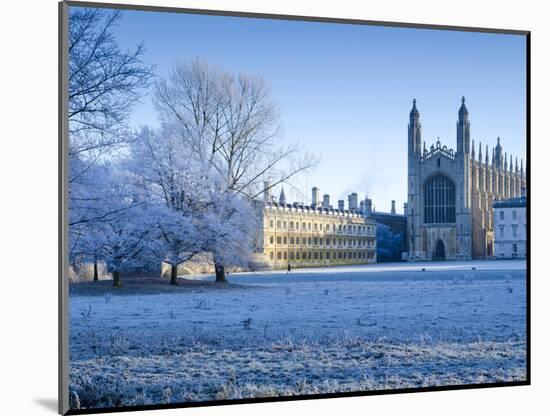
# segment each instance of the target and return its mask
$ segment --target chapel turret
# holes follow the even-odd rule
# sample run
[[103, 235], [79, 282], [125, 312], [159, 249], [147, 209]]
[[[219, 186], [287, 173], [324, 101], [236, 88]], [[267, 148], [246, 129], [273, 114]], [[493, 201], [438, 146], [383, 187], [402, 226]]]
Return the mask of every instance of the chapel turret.
[[414, 155], [421, 155], [421, 130], [420, 115], [418, 110], [416, 106], [416, 99], [413, 99], [413, 106], [410, 112], [409, 118], [408, 133], [409, 152], [409, 156]]
[[459, 108], [457, 126], [457, 153], [462, 153], [468, 155], [470, 151], [470, 123], [468, 115], [468, 110], [465, 104], [465, 97], [462, 97], [461, 103], [461, 107]]
[[497, 169], [501, 169], [503, 166], [503, 159], [504, 161], [503, 155], [503, 151], [502, 147], [500, 143], [500, 137], [497, 137], [497, 144], [495, 148], [494, 158], [495, 158], [494, 162], [495, 166]]

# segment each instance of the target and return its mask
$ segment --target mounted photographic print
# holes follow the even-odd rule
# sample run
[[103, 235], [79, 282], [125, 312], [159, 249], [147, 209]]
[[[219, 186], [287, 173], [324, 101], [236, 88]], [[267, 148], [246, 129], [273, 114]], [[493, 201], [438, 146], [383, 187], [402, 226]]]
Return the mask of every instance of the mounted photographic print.
[[74, 414], [516, 385], [529, 384], [529, 32], [306, 17], [75, 2], [60, 2], [60, 414]]

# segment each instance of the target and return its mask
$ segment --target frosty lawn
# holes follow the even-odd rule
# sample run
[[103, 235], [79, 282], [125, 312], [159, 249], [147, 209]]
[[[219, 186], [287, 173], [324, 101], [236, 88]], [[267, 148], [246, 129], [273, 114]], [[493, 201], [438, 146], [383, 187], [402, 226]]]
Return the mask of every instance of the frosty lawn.
[[525, 304], [525, 264], [521, 262], [478, 262], [472, 271], [469, 263], [441, 263], [454, 266], [424, 271], [409, 265], [375, 269], [369, 267], [323, 269], [284, 273], [230, 275], [230, 280], [238, 284], [225, 290], [214, 290], [198, 285], [158, 294], [148, 294], [145, 289], [134, 295], [106, 294], [99, 296], [73, 290], [70, 299], [70, 328], [71, 406], [80, 408], [194, 401], [442, 385], [453, 385], [525, 379]]

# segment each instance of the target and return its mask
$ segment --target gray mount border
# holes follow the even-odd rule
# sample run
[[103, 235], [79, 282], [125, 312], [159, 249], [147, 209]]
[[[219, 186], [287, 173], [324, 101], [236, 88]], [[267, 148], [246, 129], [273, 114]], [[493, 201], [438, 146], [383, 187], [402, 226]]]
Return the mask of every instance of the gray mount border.
[[[531, 32], [527, 30], [520, 30], [396, 22], [277, 14], [154, 6], [75, 1], [60, 1], [58, 5], [59, 16], [58, 25], [59, 34], [58, 45], [59, 84], [58, 91], [58, 125], [59, 129], [58, 146], [58, 217], [58, 309], [58, 411], [60, 415], [73, 414], [88, 414], [146, 410], [212, 406], [249, 403], [272, 402], [349, 397], [390, 394], [442, 391], [531, 385], [531, 252], [530, 248], [531, 236], [530, 187], [531, 135], [531, 79], [530, 75], [531, 61]], [[528, 191], [527, 196], [527, 231], [526, 330], [527, 334], [526, 377], [525, 381], [415, 388], [326, 394], [230, 400], [220, 400], [191, 403], [183, 403], [74, 410], [69, 409], [69, 321], [68, 306], [69, 282], [67, 277], [69, 269], [68, 252], [68, 171], [69, 164], [68, 149], [68, 113], [68, 47], [69, 7], [91, 7], [126, 10], [177, 13], [248, 18], [330, 23], [438, 30], [472, 32], [507, 35], [516, 35], [525, 36], [526, 46], [526, 129], [527, 159], [526, 174]]]
[[58, 7], [58, 21], [59, 27], [58, 48], [58, 130], [58, 217], [58, 268], [58, 393], [58, 412], [65, 415], [69, 410], [69, 310], [69, 283], [68, 279], [69, 263], [69, 255], [68, 251], [69, 243], [69, 226], [68, 193], [69, 189], [68, 178], [69, 157], [68, 118], [69, 69], [68, 50], [69, 5], [65, 2], [59, 2]]

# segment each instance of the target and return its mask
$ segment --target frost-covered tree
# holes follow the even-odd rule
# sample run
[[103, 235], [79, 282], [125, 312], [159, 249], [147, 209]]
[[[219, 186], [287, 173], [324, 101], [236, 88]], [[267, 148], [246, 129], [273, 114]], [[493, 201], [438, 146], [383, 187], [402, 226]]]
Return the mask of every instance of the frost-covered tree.
[[165, 207], [163, 207], [162, 221], [159, 221], [156, 225], [159, 238], [159, 243], [156, 250], [159, 255], [157, 258], [170, 265], [171, 271], [170, 284], [177, 285], [177, 270], [179, 265], [189, 260], [195, 255], [201, 252], [203, 246], [202, 242], [204, 236], [199, 233], [200, 228], [197, 223], [196, 219]]
[[145, 210], [139, 208], [126, 211], [129, 215], [124, 216], [122, 220], [102, 223], [92, 234], [94, 237], [94, 243], [98, 256], [107, 264], [107, 270], [113, 274], [113, 286], [120, 286], [120, 274], [126, 271], [141, 270], [149, 270], [155, 257], [153, 257], [154, 250], [150, 250], [150, 247], [155, 241], [150, 229], [143, 220], [148, 218]]
[[74, 181], [91, 164], [107, 152], [111, 152], [127, 140], [126, 124], [129, 114], [148, 86], [152, 76], [153, 67], [145, 64], [141, 60], [144, 50], [144, 44], [139, 44], [132, 50], [121, 50], [113, 31], [123, 12], [117, 10], [109, 11], [105, 9], [95, 8], [71, 7], [69, 18], [69, 115], [70, 155], [79, 158], [85, 162], [79, 171], [73, 171], [70, 180]]
[[198, 253], [208, 252], [228, 265], [239, 266], [249, 265], [251, 261], [253, 235], [256, 231], [256, 217], [249, 202], [243, 196], [227, 190], [224, 178], [206, 162], [188, 157], [188, 148], [177, 133], [166, 126], [157, 131], [147, 128], [142, 128], [132, 146], [131, 156], [128, 167], [135, 177], [137, 185], [148, 197], [150, 202], [162, 206], [164, 213], [162, 220], [157, 222], [161, 243], [159, 249], [164, 251], [159, 253], [164, 262], [171, 266], [171, 284], [177, 284], [177, 267]]
[[124, 171], [120, 172], [112, 170], [103, 183], [102, 201], [109, 201], [111, 211], [119, 213], [115, 216], [86, 226], [81, 233], [74, 232], [70, 235], [78, 241], [71, 241], [74, 255], [89, 261], [95, 261], [100, 260], [105, 263], [109, 272], [113, 274], [114, 286], [120, 286], [120, 279], [121, 273], [135, 270], [150, 270], [158, 267], [158, 251], [159, 241], [156, 224], [163, 220], [164, 214], [153, 205], [134, 187], [133, 180]]
[[233, 266], [250, 268], [254, 266], [254, 255], [258, 229], [258, 216], [252, 202], [243, 196], [226, 190], [213, 195], [212, 203], [205, 212], [202, 232], [207, 238], [204, 244], [205, 249], [213, 255], [217, 282], [226, 282], [224, 269], [220, 270], [220, 267]]
[[72, 261], [82, 257], [82, 242], [87, 233], [94, 233], [94, 228], [102, 223], [112, 223], [131, 207], [113, 200], [113, 195], [105, 186], [112, 183], [108, 177], [111, 172], [107, 165], [112, 161], [116, 151], [131, 138], [127, 124], [128, 117], [134, 106], [149, 85], [152, 75], [152, 67], [140, 61], [145, 49], [141, 43], [132, 50], [121, 50], [114, 34], [114, 28], [122, 16], [121, 11], [110, 11], [98, 8], [71, 7], [69, 18], [69, 80], [68, 103], [69, 135], [69, 206], [70, 254]]
[[[70, 239], [69, 244], [69, 256], [72, 263], [79, 263], [81, 259], [85, 257], [87, 261], [95, 262], [98, 258], [94, 254], [91, 245], [87, 244], [90, 240], [85, 237], [87, 233], [92, 233], [96, 224], [117, 220], [129, 206], [119, 206], [118, 197], [111, 190], [113, 183], [113, 170], [109, 163], [99, 163], [88, 167], [87, 174], [80, 179], [79, 183], [70, 186], [69, 220]], [[79, 165], [79, 158], [74, 158], [72, 165]]]
[[[154, 93], [154, 102], [162, 122], [178, 135], [185, 147], [188, 157], [206, 164], [223, 179], [222, 194], [231, 193], [239, 196], [243, 199], [253, 200], [264, 191], [263, 184], [266, 178], [270, 178], [272, 187], [316, 165], [315, 160], [309, 155], [303, 156], [297, 146], [283, 146], [278, 139], [281, 131], [278, 109], [272, 100], [268, 84], [261, 78], [243, 74], [235, 75], [200, 60], [178, 63], [169, 76], [156, 83]], [[225, 281], [225, 266], [221, 254], [214, 251], [217, 281]]]
[[131, 148], [131, 156], [127, 166], [134, 176], [135, 183], [147, 197], [151, 204], [157, 205], [162, 214], [156, 224], [158, 234], [162, 244], [158, 247], [160, 259], [171, 266], [171, 284], [177, 284], [177, 266], [204, 250], [204, 235], [199, 232], [202, 216], [210, 200], [209, 194], [212, 184], [209, 180], [208, 173], [203, 164], [189, 158], [180, 140], [169, 131], [163, 128], [160, 132], [147, 128], [142, 128], [136, 136]]

